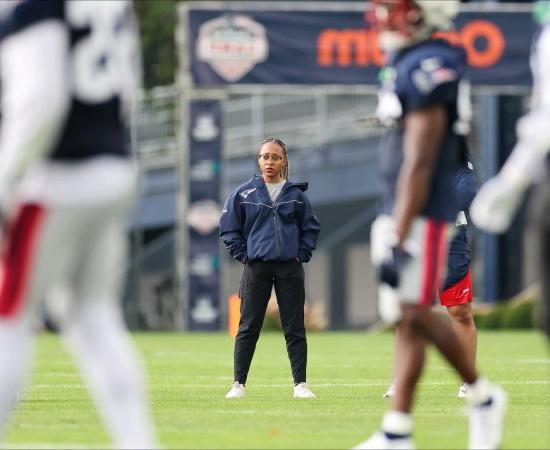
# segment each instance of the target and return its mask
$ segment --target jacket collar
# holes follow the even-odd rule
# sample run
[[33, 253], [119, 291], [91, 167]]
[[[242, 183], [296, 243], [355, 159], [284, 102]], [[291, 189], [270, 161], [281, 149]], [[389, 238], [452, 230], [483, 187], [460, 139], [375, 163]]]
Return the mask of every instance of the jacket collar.
[[[305, 192], [308, 188], [308, 182], [296, 182], [298, 183], [291, 182], [287, 180], [284, 186], [283, 185], [283, 190], [285, 190], [291, 187], [295, 187]], [[264, 180], [263, 179], [261, 175], [255, 174], [250, 180], [251, 185], [254, 187], [258, 187], [265, 186]]]

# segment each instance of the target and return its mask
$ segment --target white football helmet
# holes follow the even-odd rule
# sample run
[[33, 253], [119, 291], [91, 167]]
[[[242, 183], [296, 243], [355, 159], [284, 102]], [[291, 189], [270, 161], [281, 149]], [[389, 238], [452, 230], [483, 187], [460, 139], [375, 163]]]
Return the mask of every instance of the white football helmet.
[[382, 49], [391, 51], [407, 47], [428, 38], [435, 31], [449, 29], [452, 25], [452, 20], [458, 12], [460, 2], [456, 0], [370, 0], [366, 15], [366, 20], [373, 28], [379, 32], [379, 42]]

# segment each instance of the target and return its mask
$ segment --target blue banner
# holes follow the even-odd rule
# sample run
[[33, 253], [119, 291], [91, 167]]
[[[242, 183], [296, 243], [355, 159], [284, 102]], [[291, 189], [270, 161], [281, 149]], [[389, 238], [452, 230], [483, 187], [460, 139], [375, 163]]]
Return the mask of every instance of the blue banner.
[[197, 100], [190, 103], [189, 188], [189, 205], [187, 219], [189, 227], [188, 278], [188, 315], [187, 319], [188, 329], [192, 331], [215, 331], [220, 329], [220, 273], [218, 225], [221, 210], [220, 199], [221, 116], [221, 105], [219, 101], [207, 101]]
[[[376, 84], [378, 72], [384, 61], [384, 56], [378, 47], [376, 34], [365, 28], [363, 14], [359, 12], [269, 11], [262, 10], [220, 11], [191, 9], [189, 13], [191, 69], [193, 81], [198, 86], [218, 86], [230, 84]], [[455, 21], [457, 31], [441, 33], [441, 37], [464, 46], [468, 60], [467, 74], [473, 84], [495, 86], [530, 85], [531, 77], [528, 63], [532, 38], [537, 26], [528, 12], [468, 11], [459, 14]]]

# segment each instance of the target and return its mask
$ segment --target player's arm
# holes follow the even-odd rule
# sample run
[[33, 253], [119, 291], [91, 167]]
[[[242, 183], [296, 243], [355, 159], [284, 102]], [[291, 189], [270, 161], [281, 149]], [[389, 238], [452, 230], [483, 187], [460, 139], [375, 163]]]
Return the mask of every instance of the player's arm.
[[532, 67], [534, 83], [532, 104], [531, 111], [518, 122], [517, 130], [518, 142], [511, 155], [502, 169], [502, 175], [526, 184], [533, 182], [533, 174], [540, 172], [538, 168], [550, 150], [550, 131], [548, 127], [550, 119], [550, 28], [547, 26], [541, 35], [538, 43], [536, 53], [532, 61]]
[[[40, 158], [50, 150], [58, 136], [69, 106], [67, 54], [69, 46], [68, 32], [63, 22], [53, 16], [22, 27], [5, 36], [0, 45], [0, 65], [3, 96], [2, 101], [2, 121], [0, 133], [0, 196], [7, 201], [16, 182], [32, 162]], [[31, 2], [21, 2], [20, 7], [32, 7]]]
[[497, 176], [488, 181], [480, 190], [471, 207], [471, 215], [474, 222], [479, 227], [492, 232], [503, 232], [508, 228], [523, 198], [525, 192], [531, 183], [538, 181], [543, 173], [544, 161], [550, 151], [550, 130], [548, 126], [550, 122], [550, 28], [546, 27], [539, 40], [532, 64], [534, 82], [532, 108], [531, 112], [521, 119], [518, 123], [517, 129], [518, 141], [510, 156]]
[[443, 104], [436, 104], [428, 107], [410, 112], [405, 116], [404, 131], [404, 161], [400, 171], [397, 187], [394, 215], [396, 221], [397, 245], [400, 249], [408, 234], [413, 220], [422, 210], [427, 200], [431, 183], [433, 171], [437, 161], [439, 148], [446, 133], [448, 118], [446, 109]]

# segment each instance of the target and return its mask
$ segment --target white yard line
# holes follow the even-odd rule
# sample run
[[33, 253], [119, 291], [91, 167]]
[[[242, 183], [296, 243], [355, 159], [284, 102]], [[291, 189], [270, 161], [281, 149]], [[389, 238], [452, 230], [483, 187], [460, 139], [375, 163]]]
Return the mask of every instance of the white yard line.
[[20, 442], [16, 443], [11, 443], [7, 442], [3, 444], [3, 448], [18, 449], [84, 449], [88, 449], [92, 448], [99, 449], [105, 449], [112, 448], [112, 444], [97, 444], [93, 445], [78, 443], [49, 443], [45, 442], [35, 443], [37, 442], [29, 443], [24, 443]]
[[[357, 387], [361, 388], [378, 387], [386, 387], [390, 384], [390, 380], [384, 381], [374, 381], [351, 383], [312, 383], [311, 386], [315, 388], [348, 388]], [[229, 388], [231, 384], [229, 377], [227, 383], [206, 384], [202, 383], [190, 384], [189, 383], [183, 384], [175, 382], [167, 384], [174, 387], [189, 389], [204, 390]], [[27, 388], [27, 392], [38, 391], [42, 392], [46, 390], [63, 388], [64, 389], [86, 389], [85, 385], [81, 383], [69, 384], [61, 384], [53, 383], [51, 384], [42, 384], [32, 385]], [[507, 380], [493, 380], [501, 385], [550, 385], [550, 380], [529, 380], [525, 381]], [[454, 386], [458, 384], [458, 381], [428, 381], [419, 383], [419, 386]], [[290, 382], [285, 384], [264, 384], [250, 383], [248, 387], [257, 388], [289, 388], [293, 384]], [[28, 398], [28, 394], [23, 395], [23, 401]]]

